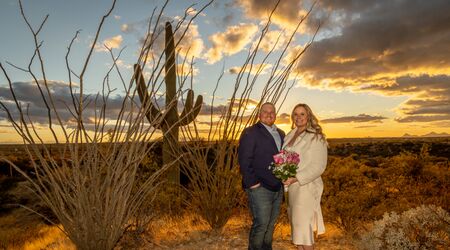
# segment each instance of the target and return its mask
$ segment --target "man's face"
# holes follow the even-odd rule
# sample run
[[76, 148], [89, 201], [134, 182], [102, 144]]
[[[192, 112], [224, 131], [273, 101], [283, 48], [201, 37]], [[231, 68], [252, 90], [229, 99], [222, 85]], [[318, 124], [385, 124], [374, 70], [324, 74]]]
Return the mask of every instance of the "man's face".
[[276, 117], [276, 111], [274, 106], [270, 104], [266, 104], [261, 107], [259, 115], [259, 118], [262, 123], [266, 125], [271, 126], [274, 124]]

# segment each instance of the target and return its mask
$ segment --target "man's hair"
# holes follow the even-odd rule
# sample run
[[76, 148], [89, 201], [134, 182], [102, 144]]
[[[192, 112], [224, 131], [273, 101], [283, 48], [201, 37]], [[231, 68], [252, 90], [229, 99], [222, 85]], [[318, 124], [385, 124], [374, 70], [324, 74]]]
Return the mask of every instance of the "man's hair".
[[276, 109], [274, 104], [270, 102], [266, 102], [264, 103], [260, 106], [258, 114], [260, 114], [263, 106], [266, 105], [271, 105], [271, 106], [275, 108], [273, 109]]

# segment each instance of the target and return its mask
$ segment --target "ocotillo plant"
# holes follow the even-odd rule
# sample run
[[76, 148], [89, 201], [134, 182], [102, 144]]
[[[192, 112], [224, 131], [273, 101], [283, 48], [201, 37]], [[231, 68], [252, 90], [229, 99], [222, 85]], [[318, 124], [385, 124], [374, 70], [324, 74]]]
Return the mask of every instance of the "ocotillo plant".
[[163, 163], [168, 164], [173, 163], [172, 169], [168, 172], [168, 180], [173, 183], [180, 183], [180, 178], [179, 163], [174, 163], [175, 160], [179, 154], [180, 150], [178, 139], [179, 131], [179, 127], [187, 125], [195, 119], [201, 108], [203, 99], [200, 94], [193, 105], [194, 94], [193, 90], [189, 89], [183, 110], [180, 116], [178, 113], [177, 106], [178, 105], [176, 79], [177, 80], [175, 59], [176, 55], [174, 37], [171, 24], [166, 21], [165, 28], [165, 55], [166, 59], [165, 68], [165, 84], [166, 88], [165, 107], [165, 111], [163, 112], [154, 106], [149, 97], [146, 83], [143, 76], [141, 68], [139, 64], [134, 65], [135, 74], [134, 75], [136, 82], [140, 99], [143, 106], [149, 107], [146, 115], [150, 122], [162, 116], [161, 122], [157, 124], [156, 128], [162, 130], [163, 134]]

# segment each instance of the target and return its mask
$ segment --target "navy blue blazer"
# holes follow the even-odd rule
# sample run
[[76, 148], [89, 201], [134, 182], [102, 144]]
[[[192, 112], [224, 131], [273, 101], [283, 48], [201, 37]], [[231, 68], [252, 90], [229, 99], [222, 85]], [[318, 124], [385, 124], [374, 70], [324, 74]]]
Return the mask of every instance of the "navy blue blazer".
[[[273, 155], [277, 154], [279, 151], [276, 145], [274, 138], [261, 122], [259, 122], [243, 130], [239, 142], [238, 155], [238, 159], [240, 167], [240, 171], [243, 179], [243, 189], [248, 188], [259, 183], [264, 187], [272, 191], [279, 191], [282, 187], [281, 181], [274, 176], [269, 168], [270, 165], [273, 161]], [[278, 129], [281, 139], [281, 144], [282, 146], [285, 134], [282, 130]]]

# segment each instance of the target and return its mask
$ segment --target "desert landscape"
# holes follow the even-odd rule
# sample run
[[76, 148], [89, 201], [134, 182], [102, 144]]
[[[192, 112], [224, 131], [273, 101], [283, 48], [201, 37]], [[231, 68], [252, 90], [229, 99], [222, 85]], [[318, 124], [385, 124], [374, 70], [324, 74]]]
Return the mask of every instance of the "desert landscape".
[[[440, 207], [448, 211], [450, 207], [450, 184], [449, 163], [450, 137], [409, 139], [401, 138], [387, 138], [329, 139], [329, 163], [323, 177], [325, 185], [324, 197], [322, 203], [327, 228], [327, 232], [317, 238], [317, 249], [360, 249], [364, 235], [370, 231], [375, 221], [383, 219], [383, 214], [395, 212], [399, 214], [422, 205], [432, 205]], [[171, 211], [166, 208], [170, 194], [159, 191], [152, 205], [142, 210], [142, 222], [133, 222], [126, 230], [115, 249], [246, 249], [248, 233], [251, 222], [250, 215], [246, 206], [246, 196], [242, 191], [224, 228], [214, 229], [202, 218], [203, 214], [184, 201], [180, 207]], [[28, 182], [6, 164], [2, 162], [0, 181], [1, 192], [0, 223], [0, 248], [7, 249], [75, 249], [74, 245], [58, 227], [50, 224], [37, 214], [18, 206], [24, 205], [51, 219], [58, 226], [57, 221], [50, 210], [26, 188]], [[277, 224], [274, 239], [274, 249], [295, 249], [290, 240], [290, 229], [285, 201]], [[21, 145], [1, 145], [1, 153], [23, 169], [32, 172]], [[445, 245], [450, 243], [448, 221], [443, 220], [443, 225], [427, 228], [442, 232], [441, 242], [434, 242], [434, 249], [445, 249]], [[181, 197], [190, 197], [183, 188]], [[162, 161], [153, 158], [146, 162], [151, 165], [150, 161]], [[189, 190], [189, 183], [184, 183], [184, 187]], [[155, 151], [162, 150], [156, 146]]]
[[[138, 249], [246, 249], [251, 220], [247, 196], [242, 187], [242, 172], [258, 169], [276, 185], [281, 177], [268, 170], [278, 164], [270, 161], [283, 147], [283, 131], [293, 136], [287, 147], [292, 146], [302, 130], [329, 139], [320, 146], [320, 166], [304, 173], [321, 171], [324, 188], [320, 202], [326, 228], [326, 234], [317, 235], [315, 249], [355, 249], [444, 250], [450, 245], [450, 124], [449, 24], [450, 2], [446, 0], [412, 1], [401, 0], [355, 1], [243, 0], [174, 1], [110, 0], [106, 1], [2, 0], [0, 4], [1, 41], [0, 52], [0, 249], [74, 249], [85, 250]], [[246, 129], [260, 121], [271, 130], [274, 148], [246, 158], [253, 164], [253, 159], [264, 159], [256, 168], [239, 160], [238, 148]], [[297, 249], [291, 242], [291, 230], [287, 212], [288, 197], [285, 193], [282, 208], [275, 228], [274, 249]], [[316, 148], [304, 143], [287, 166], [291, 178]], [[248, 143], [247, 152], [271, 145], [272, 139], [267, 133], [263, 141]], [[315, 203], [322, 185], [315, 175], [316, 182]], [[263, 178], [255, 177], [247, 185], [256, 187]]]

